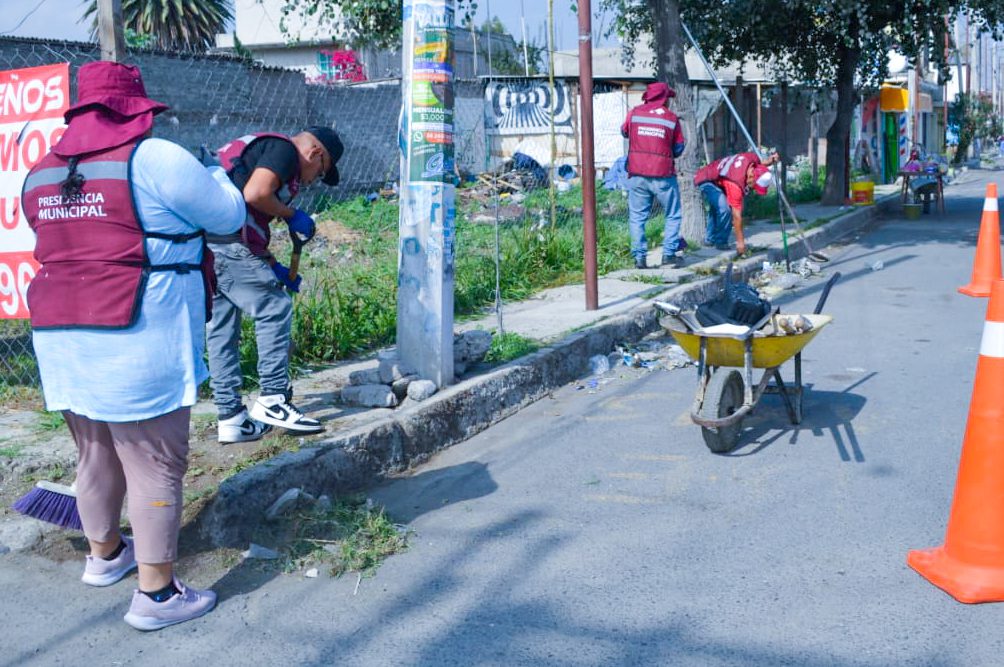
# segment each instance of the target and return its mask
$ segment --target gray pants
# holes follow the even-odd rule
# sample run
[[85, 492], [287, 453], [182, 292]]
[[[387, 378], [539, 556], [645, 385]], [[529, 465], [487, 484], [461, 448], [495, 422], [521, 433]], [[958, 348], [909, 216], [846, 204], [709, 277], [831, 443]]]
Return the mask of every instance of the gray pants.
[[289, 359], [292, 317], [292, 301], [266, 261], [252, 254], [242, 243], [209, 244], [215, 256], [215, 270], [218, 284], [213, 300], [212, 318], [207, 329], [207, 343], [212, 390], [220, 419], [235, 415], [242, 407], [241, 393], [242, 375], [239, 354], [242, 312], [253, 319], [257, 344], [258, 358], [257, 367], [262, 395], [284, 394], [289, 386]]

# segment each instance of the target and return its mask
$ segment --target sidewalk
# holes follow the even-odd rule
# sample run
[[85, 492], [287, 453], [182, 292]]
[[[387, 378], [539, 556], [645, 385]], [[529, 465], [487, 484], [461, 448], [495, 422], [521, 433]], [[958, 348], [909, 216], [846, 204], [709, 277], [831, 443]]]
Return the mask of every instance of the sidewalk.
[[[660, 328], [650, 300], [660, 297], [691, 304], [716, 292], [720, 279], [716, 272], [732, 255], [728, 252], [703, 249], [688, 254], [685, 268], [617, 271], [599, 280], [599, 310], [585, 311], [584, 285], [573, 285], [547, 290], [526, 301], [503, 305], [503, 329], [541, 342], [545, 348], [496, 368], [481, 363], [470, 369], [454, 384], [422, 402], [395, 408], [348, 407], [339, 400], [352, 372], [377, 369], [377, 355], [342, 363], [295, 380], [295, 400], [302, 410], [323, 421], [328, 431], [315, 437], [270, 436], [260, 442], [219, 446], [215, 436], [215, 409], [211, 401], [202, 401], [193, 408], [190, 472], [186, 480], [186, 517], [193, 519], [196, 532], [215, 546], [245, 546], [266, 509], [281, 494], [294, 486], [315, 494], [339, 494], [366, 488], [388, 475], [402, 472], [443, 448], [462, 441], [586, 372], [590, 356], [609, 353], [617, 342], [635, 342]], [[885, 209], [898, 208], [898, 185], [876, 187], [876, 205], [869, 207], [802, 205], [795, 209], [814, 249], [867, 225]], [[11, 475], [0, 469], [4, 501], [25, 491], [23, 482], [14, 490], [10, 482], [36, 470], [40, 479], [53, 470], [75, 468], [75, 448], [65, 428], [27, 445], [21, 470]], [[748, 226], [748, 246], [766, 249], [736, 263], [737, 275], [748, 276], [767, 260], [780, 260], [781, 232], [778, 225], [760, 222]], [[18, 530], [29, 532], [14, 546], [4, 526], [20, 519], [6, 508], [0, 516], [0, 548], [32, 548], [48, 527], [31, 520], [20, 520]], [[23, 423], [37, 413], [0, 412], [0, 429], [30, 434]], [[482, 318], [457, 325], [457, 331], [497, 329], [497, 314], [489, 313]], [[788, 242], [793, 261], [808, 254], [789, 224]], [[31, 456], [44, 456], [44, 463], [30, 464]], [[659, 261], [658, 248], [649, 257], [653, 265]]]

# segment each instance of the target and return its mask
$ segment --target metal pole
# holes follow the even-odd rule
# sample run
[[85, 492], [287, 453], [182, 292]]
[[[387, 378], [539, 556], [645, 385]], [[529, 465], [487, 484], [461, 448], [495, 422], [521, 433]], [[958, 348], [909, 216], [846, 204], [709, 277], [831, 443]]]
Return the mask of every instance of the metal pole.
[[581, 179], [583, 207], [584, 265], [587, 310], [598, 310], [598, 300], [596, 226], [595, 162], [594, 153], [592, 51], [591, 13], [590, 0], [579, 0], [577, 8], [579, 32], [579, 62], [580, 98], [582, 162]]
[[98, 6], [98, 33], [102, 60], [121, 62], [125, 59], [125, 47], [121, 4], [121, 0], [97, 0]]
[[525, 10], [523, 0], [520, 0], [521, 10], [520, 16], [521, 32], [521, 37], [523, 45], [524, 59], [524, 66], [525, 76], [529, 77], [528, 49], [527, 44], [525, 20]]

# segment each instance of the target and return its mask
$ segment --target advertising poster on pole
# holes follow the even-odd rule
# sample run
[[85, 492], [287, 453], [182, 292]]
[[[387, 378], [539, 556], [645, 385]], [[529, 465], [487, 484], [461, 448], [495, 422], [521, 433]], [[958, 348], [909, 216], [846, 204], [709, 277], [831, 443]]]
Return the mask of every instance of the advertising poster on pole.
[[21, 189], [28, 171], [42, 159], [59, 139], [65, 129], [63, 115], [69, 106], [69, 63], [0, 71], [0, 319], [23, 319], [29, 316], [26, 300], [27, 289], [38, 268], [32, 256], [35, 238], [23, 214], [21, 202]]

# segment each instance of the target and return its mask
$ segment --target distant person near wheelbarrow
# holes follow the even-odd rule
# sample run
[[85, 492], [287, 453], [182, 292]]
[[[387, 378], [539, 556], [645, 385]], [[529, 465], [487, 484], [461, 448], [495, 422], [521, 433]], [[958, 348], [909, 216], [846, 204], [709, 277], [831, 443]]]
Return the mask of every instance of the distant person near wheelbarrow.
[[675, 158], [681, 155], [686, 145], [678, 117], [667, 108], [668, 101], [676, 92], [663, 82], [656, 82], [648, 85], [642, 99], [644, 103], [631, 109], [621, 129], [622, 135], [630, 141], [627, 161], [629, 222], [631, 250], [637, 269], [647, 268], [647, 241], [645, 235], [645, 226], [651, 211], [653, 199], [657, 200], [663, 208], [665, 217], [662, 259], [661, 264], [680, 268], [684, 259], [676, 254], [681, 248], [680, 230], [682, 221], [680, 193], [675, 167]]
[[773, 179], [769, 167], [780, 160], [776, 152], [762, 161], [752, 151], [724, 157], [700, 169], [694, 177], [694, 184], [699, 187], [709, 205], [709, 210], [704, 245], [722, 250], [730, 249], [730, 233], [735, 230], [737, 253], [741, 255], [746, 251], [742, 217], [744, 196], [752, 191], [760, 195], [765, 195]]

